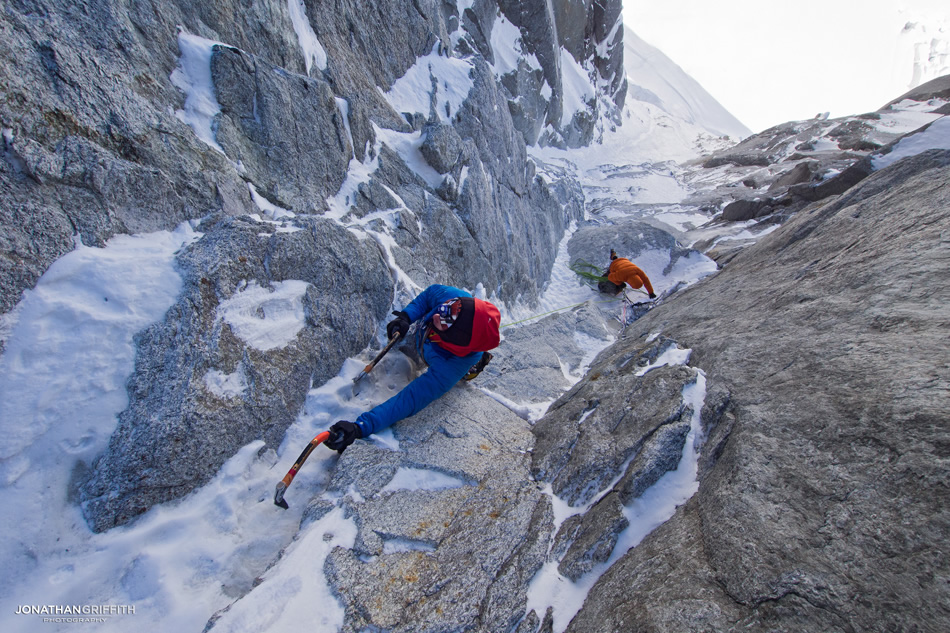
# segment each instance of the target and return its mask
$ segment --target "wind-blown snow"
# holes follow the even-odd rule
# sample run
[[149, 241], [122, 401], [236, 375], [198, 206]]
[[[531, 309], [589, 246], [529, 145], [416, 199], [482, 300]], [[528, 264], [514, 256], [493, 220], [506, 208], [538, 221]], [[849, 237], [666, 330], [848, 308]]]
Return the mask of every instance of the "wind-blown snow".
[[192, 128], [199, 139], [222, 154], [226, 154], [216, 140], [213, 125], [214, 117], [220, 113], [220, 106], [215, 95], [210, 66], [213, 47], [217, 45], [226, 46], [225, 44], [193, 35], [183, 30], [179, 33], [178, 42], [181, 55], [178, 66], [172, 73], [170, 78], [173, 84], [186, 95], [183, 109], [176, 111], [176, 116]]
[[699, 0], [668, 0], [664, 2], [636, 2], [629, 0], [623, 3], [628, 25], [675, 60], [747, 126], [758, 132], [783, 121], [812, 119], [817, 113], [829, 111], [833, 118], [874, 111], [895, 97], [926, 81], [950, 73], [950, 13], [946, 0], [865, 0], [861, 2], [825, 2], [818, 13], [804, 11], [794, 2], [761, 3], [755, 0], [731, 0], [725, 4]]
[[430, 99], [434, 92], [436, 101], [435, 114], [441, 120], [451, 120], [459, 109], [473, 86], [474, 82], [470, 75], [473, 68], [470, 62], [460, 58], [440, 56], [437, 44], [430, 54], [421, 58], [400, 78], [383, 95], [397, 113], [420, 113], [427, 117], [430, 112]]
[[288, 0], [288, 10], [304, 56], [306, 70], [309, 75], [314, 64], [320, 70], [325, 70], [327, 66], [327, 55], [314, 32], [307, 16], [303, 0]]
[[264, 351], [284, 347], [294, 340], [305, 324], [305, 319], [302, 299], [309, 285], [306, 281], [288, 280], [274, 283], [271, 289], [261, 287], [256, 281], [252, 281], [228, 299], [220, 303], [217, 308], [217, 315], [228, 323], [235, 334], [251, 347]]

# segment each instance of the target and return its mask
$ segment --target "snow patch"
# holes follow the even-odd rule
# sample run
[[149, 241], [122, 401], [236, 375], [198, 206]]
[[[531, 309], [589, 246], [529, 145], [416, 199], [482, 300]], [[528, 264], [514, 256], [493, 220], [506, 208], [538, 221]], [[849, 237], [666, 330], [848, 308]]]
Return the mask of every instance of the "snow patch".
[[352, 520], [345, 518], [343, 509], [338, 507], [303, 530], [299, 538], [291, 544], [275, 566], [262, 575], [263, 582], [254, 589], [255, 600], [237, 600], [215, 623], [214, 630], [222, 633], [257, 631], [282, 631], [299, 629], [301, 623], [306, 623], [306, 628], [318, 631], [339, 631], [344, 621], [344, 610], [338, 599], [333, 594], [321, 570], [328, 555], [335, 547], [350, 548], [355, 544], [357, 529]]
[[221, 110], [215, 95], [210, 66], [214, 46], [228, 46], [222, 43], [190, 34], [182, 29], [177, 38], [181, 54], [178, 67], [172, 72], [170, 79], [173, 84], [186, 95], [183, 109], [175, 111], [175, 116], [192, 128], [199, 139], [223, 155], [224, 151], [216, 141], [214, 120]]
[[561, 47], [560, 52], [562, 83], [562, 108], [561, 128], [569, 125], [576, 113], [586, 111], [591, 107], [587, 104], [596, 98], [596, 90], [592, 84], [585, 68], [565, 49]]
[[262, 351], [266, 351], [283, 347], [294, 341], [305, 324], [305, 320], [302, 300], [309, 284], [303, 281], [291, 280], [274, 283], [272, 289], [261, 287], [255, 279], [230, 298], [220, 303], [217, 309], [217, 315], [230, 325], [234, 333], [251, 347]]
[[270, 219], [275, 221], [295, 217], [295, 214], [289, 210], [278, 206], [272, 203], [261, 195], [253, 184], [248, 183], [248, 187], [251, 194], [252, 199], [257, 207]]
[[871, 159], [874, 170], [880, 170], [904, 158], [916, 155], [931, 149], [950, 149], [950, 117], [944, 116], [930, 125], [926, 130], [902, 138], [892, 149], [890, 153], [882, 155], [876, 155]]
[[490, 40], [490, 44], [494, 61], [492, 65], [493, 72], [499, 79], [506, 74], [517, 71], [520, 62], [524, 62], [531, 70], [541, 70], [540, 62], [534, 54], [526, 52], [520, 29], [510, 22], [503, 14], [499, 13], [492, 28]]
[[374, 130], [378, 138], [400, 156], [409, 168], [427, 183], [431, 188], [436, 189], [442, 184], [443, 176], [430, 166], [421, 153], [420, 149], [425, 139], [421, 130], [416, 132], [408, 133], [402, 133], [379, 127], [374, 124]]
[[210, 370], [204, 375], [203, 380], [206, 387], [210, 392], [219, 397], [224, 399], [236, 397], [240, 397], [246, 390], [248, 386], [247, 379], [243, 364], [241, 364], [236, 371], [229, 374], [226, 374], [219, 370], [215, 369]]
[[436, 548], [433, 544], [423, 541], [401, 538], [385, 538], [383, 544], [383, 555], [399, 553], [414, 552], [434, 552]]
[[678, 365], [687, 365], [691, 353], [691, 349], [683, 349], [679, 348], [674, 345], [670, 345], [658, 356], [656, 360], [636, 372], [636, 376], [642, 376], [652, 370], [660, 367]]
[[381, 489], [381, 493], [405, 490], [428, 490], [432, 491], [463, 487], [470, 484], [466, 481], [439, 471], [428, 469], [400, 467], [386, 486]]
[[288, 0], [288, 8], [294, 29], [297, 35], [300, 46], [304, 55], [306, 69], [308, 76], [314, 64], [320, 71], [327, 70], [327, 55], [313, 30], [306, 13], [306, 9], [303, 0]]
[[105, 248], [87, 247], [77, 240], [77, 248], [54, 262], [31, 290], [26, 290], [17, 310], [17, 319], [0, 362], [0, 458], [6, 459], [22, 451], [55, 426], [57, 437], [101, 448], [115, 426], [115, 417], [128, 403], [125, 381], [131, 372], [135, 351], [132, 337], [143, 328], [161, 318], [181, 291], [181, 281], [172, 259], [179, 248], [201, 237], [186, 223], [173, 233], [165, 231], [141, 236], [118, 235], [108, 241]]
[[437, 43], [430, 54], [419, 58], [415, 64], [382, 95], [397, 113], [419, 113], [425, 116], [429, 116], [431, 99], [434, 91], [435, 99], [435, 113], [440, 121], [451, 121], [467, 97], [474, 84], [471, 74], [474, 67], [471, 63], [461, 58], [440, 56]]

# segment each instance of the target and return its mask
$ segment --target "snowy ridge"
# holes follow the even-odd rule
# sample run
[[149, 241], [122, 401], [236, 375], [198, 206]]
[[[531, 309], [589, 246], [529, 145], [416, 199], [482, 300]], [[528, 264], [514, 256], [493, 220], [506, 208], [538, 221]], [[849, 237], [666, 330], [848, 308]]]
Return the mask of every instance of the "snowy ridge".
[[643, 41], [630, 27], [624, 29], [624, 66], [628, 79], [628, 107], [631, 99], [656, 106], [679, 121], [696, 125], [717, 136], [728, 136], [740, 140], [753, 132], [732, 115], [695, 81], [658, 49]]

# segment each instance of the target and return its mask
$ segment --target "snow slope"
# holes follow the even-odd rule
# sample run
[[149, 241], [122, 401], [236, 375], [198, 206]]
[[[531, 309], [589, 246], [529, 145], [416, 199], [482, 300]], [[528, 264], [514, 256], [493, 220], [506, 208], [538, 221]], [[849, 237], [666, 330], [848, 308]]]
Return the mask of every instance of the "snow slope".
[[653, 104], [679, 121], [696, 125], [715, 135], [733, 137], [738, 140], [752, 134], [750, 130], [718, 102], [696, 81], [658, 49], [641, 39], [628, 27], [624, 29], [624, 65], [628, 80], [627, 106], [631, 105], [630, 100]]

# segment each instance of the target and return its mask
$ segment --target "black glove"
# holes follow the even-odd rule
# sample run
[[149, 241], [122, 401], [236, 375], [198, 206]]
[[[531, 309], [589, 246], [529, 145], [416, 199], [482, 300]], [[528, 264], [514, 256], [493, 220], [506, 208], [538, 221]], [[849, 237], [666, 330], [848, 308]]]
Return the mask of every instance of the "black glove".
[[351, 444], [357, 439], [363, 438], [359, 426], [354, 423], [347, 421], [339, 421], [331, 426], [329, 430], [330, 436], [323, 444], [332, 450], [337, 450], [340, 454]]
[[656, 295], [653, 293], [649, 293], [649, 298], [652, 299], [656, 299]]
[[401, 311], [394, 311], [392, 314], [398, 317], [387, 324], [387, 335], [390, 340], [398, 333], [400, 338], [405, 336], [410, 327], [411, 323], [407, 314]]

